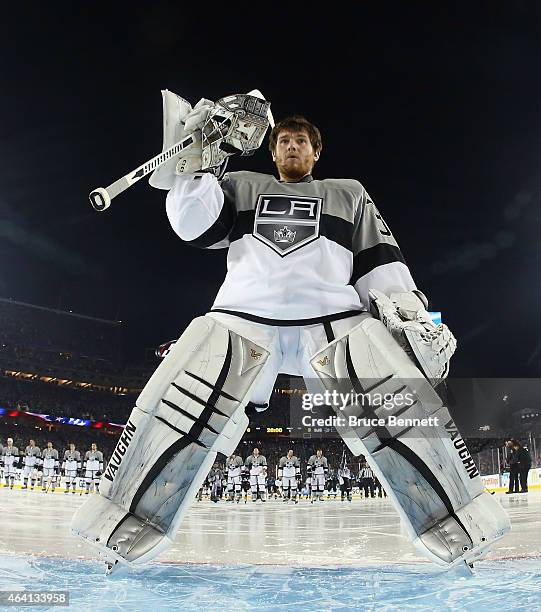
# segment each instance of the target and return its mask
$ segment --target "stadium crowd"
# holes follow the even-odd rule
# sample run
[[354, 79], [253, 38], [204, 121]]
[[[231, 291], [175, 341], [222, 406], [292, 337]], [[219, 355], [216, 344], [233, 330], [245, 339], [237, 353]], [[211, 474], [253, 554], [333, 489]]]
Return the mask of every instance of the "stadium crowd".
[[115, 362], [120, 360], [121, 334], [121, 326], [119, 322], [94, 318], [63, 311], [0, 298], [0, 327], [2, 331], [1, 344], [32, 348], [44, 351], [72, 352]]
[[120, 423], [125, 423], [134, 404], [137, 394], [119, 394], [105, 391], [101, 391], [47, 383], [38, 380], [32, 381], [5, 376], [0, 378], [0, 408], [30, 412], [34, 413], [88, 419], [95, 421], [105, 420]]

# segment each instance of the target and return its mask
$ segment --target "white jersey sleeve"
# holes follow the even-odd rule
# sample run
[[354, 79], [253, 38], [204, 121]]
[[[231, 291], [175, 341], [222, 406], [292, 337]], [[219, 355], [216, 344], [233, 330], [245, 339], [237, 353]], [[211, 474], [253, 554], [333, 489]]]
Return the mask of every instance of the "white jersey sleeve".
[[171, 225], [176, 234], [183, 240], [194, 246], [205, 248], [226, 248], [229, 244], [227, 237], [233, 225], [233, 214], [228, 205], [224, 205], [224, 193], [215, 176], [209, 173], [201, 174], [195, 174], [177, 176], [173, 187], [168, 193], [166, 200], [166, 212]]
[[389, 227], [366, 191], [363, 186], [355, 215], [352, 244], [353, 252], [353, 273], [350, 281], [359, 295], [362, 304], [368, 309], [369, 303], [369, 289], [378, 289], [388, 296], [394, 292], [412, 291], [417, 288], [400, 249]]

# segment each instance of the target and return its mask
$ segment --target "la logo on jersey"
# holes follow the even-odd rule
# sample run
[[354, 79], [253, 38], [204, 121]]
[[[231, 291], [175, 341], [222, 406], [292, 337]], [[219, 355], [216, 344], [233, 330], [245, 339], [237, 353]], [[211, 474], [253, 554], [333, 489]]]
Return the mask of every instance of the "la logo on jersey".
[[271, 248], [281, 256], [285, 256], [315, 240], [319, 237], [319, 228], [322, 203], [322, 199], [314, 197], [273, 195], [264, 194], [259, 196], [256, 207], [253, 236], [261, 241]]

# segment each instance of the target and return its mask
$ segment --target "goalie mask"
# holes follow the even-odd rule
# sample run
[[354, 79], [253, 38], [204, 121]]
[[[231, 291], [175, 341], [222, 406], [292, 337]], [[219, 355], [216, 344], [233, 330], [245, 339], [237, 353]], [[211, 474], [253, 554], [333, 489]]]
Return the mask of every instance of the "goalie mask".
[[220, 166], [230, 155], [239, 154], [244, 156], [251, 155], [260, 147], [269, 126], [274, 127], [274, 122], [270, 109], [270, 103], [265, 100], [259, 91], [254, 90], [246, 94], [238, 94], [227, 96], [218, 100], [215, 107], [209, 114], [202, 129], [202, 169]]

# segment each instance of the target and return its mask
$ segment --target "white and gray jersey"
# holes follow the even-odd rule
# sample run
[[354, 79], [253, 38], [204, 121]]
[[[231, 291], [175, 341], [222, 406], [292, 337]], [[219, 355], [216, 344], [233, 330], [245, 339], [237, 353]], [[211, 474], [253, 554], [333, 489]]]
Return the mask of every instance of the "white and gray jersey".
[[351, 479], [351, 472], [349, 468], [345, 467], [340, 469], [339, 468], [338, 475], [339, 479]]
[[65, 450], [64, 455], [64, 463], [67, 464], [67, 463], [71, 464], [75, 463], [79, 465], [80, 465], [81, 461], [81, 459], [80, 452], [76, 450], [73, 451], [69, 450]]
[[43, 469], [49, 469], [54, 468], [58, 463], [59, 456], [57, 450], [53, 448], [47, 448], [42, 451]]
[[317, 319], [323, 316], [366, 310], [369, 303], [368, 289], [377, 289], [388, 295], [392, 292], [414, 290], [416, 287], [396, 241], [364, 187], [357, 180], [341, 179], [314, 180], [310, 175], [297, 183], [284, 183], [270, 175], [243, 171], [227, 173], [220, 183], [212, 174], [176, 176], [174, 187], [168, 193], [166, 207], [170, 224], [178, 236], [191, 245], [203, 248], [228, 248], [227, 274], [211, 310], [230, 312], [264, 323], [271, 323], [281, 320]]
[[233, 477], [240, 476], [242, 468], [244, 464], [243, 459], [239, 456], [235, 456], [233, 457], [229, 457], [226, 461], [226, 469], [229, 477]]
[[41, 452], [38, 446], [27, 446], [25, 450], [24, 457], [24, 465], [28, 467], [32, 467], [36, 466], [41, 456]]
[[19, 459], [19, 451], [17, 447], [13, 446], [7, 446], [2, 448], [1, 455], [2, 460], [5, 466], [9, 466], [16, 465]]
[[87, 471], [97, 472], [103, 470], [103, 455], [101, 451], [90, 451], [90, 450], [85, 453], [85, 467]]
[[295, 477], [300, 471], [300, 464], [299, 460], [295, 455], [290, 458], [284, 455], [279, 462], [279, 468], [282, 472], [283, 477], [290, 478]]
[[328, 464], [326, 456], [317, 457], [317, 455], [312, 455], [308, 461], [308, 466], [311, 467], [311, 472], [313, 475], [324, 474], [328, 471]]
[[261, 455], [256, 456], [252, 454], [252, 455], [248, 456], [245, 462], [245, 466], [250, 470], [250, 474], [259, 474], [264, 466], [267, 466], [267, 462], [265, 456]]
[[218, 468], [212, 468], [207, 477], [209, 483], [213, 484], [217, 484], [221, 483], [223, 477], [222, 470]]

